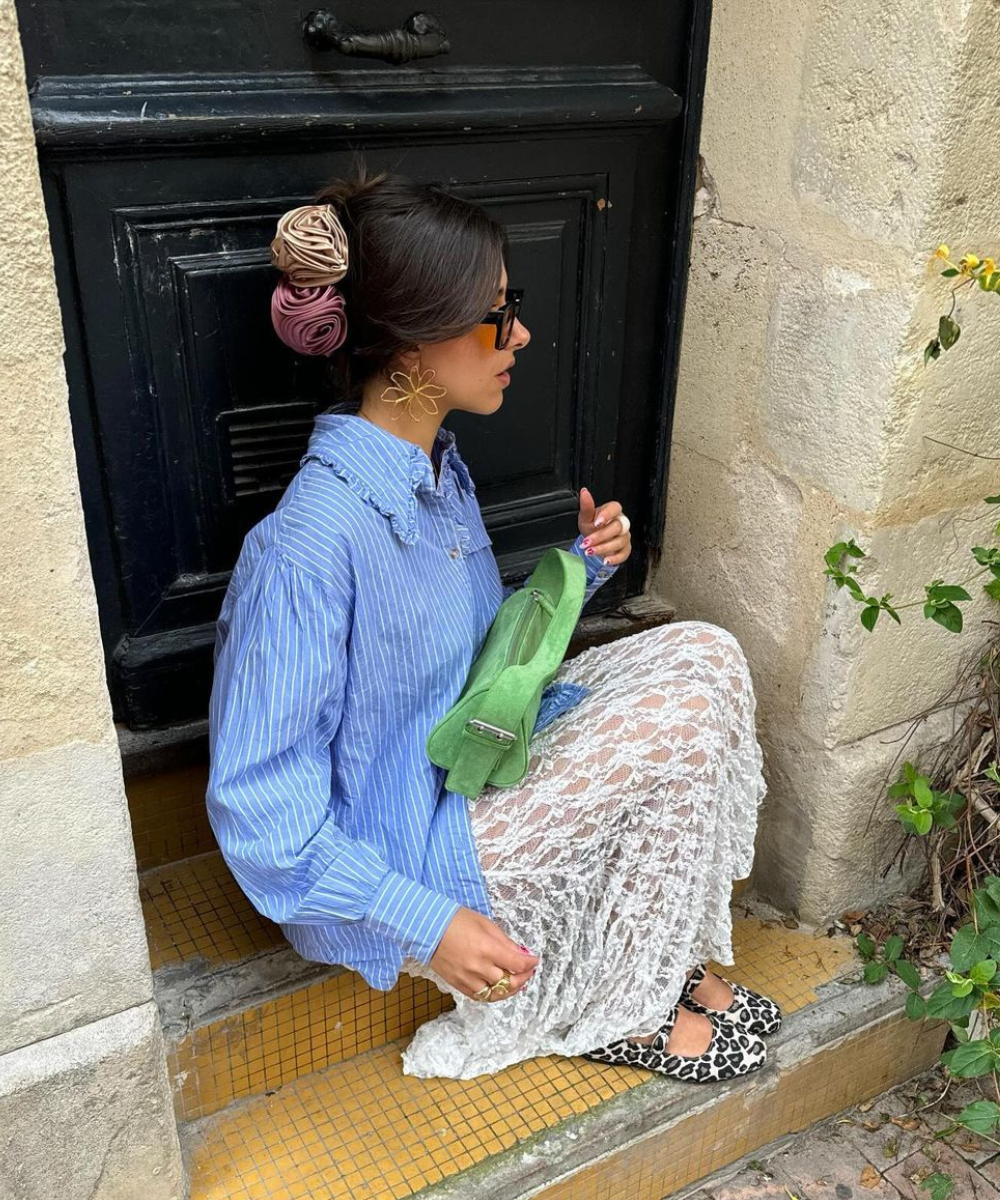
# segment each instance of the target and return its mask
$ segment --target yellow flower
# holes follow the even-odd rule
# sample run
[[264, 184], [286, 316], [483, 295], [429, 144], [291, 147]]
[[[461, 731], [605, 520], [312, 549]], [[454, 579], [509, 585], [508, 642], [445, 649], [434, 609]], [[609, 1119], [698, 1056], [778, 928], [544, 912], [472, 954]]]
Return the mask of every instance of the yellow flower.
[[390, 385], [383, 390], [380, 397], [383, 401], [403, 407], [393, 415], [393, 420], [398, 419], [404, 408], [411, 416], [410, 407], [417, 400], [427, 413], [435, 414], [439, 411], [436, 401], [445, 395], [447, 389], [431, 382], [436, 374], [432, 368], [421, 372], [415, 365], [408, 373], [397, 371], [390, 376]]
[[950, 254], [950, 250], [947, 244], [942, 243], [937, 248], [934, 254], [934, 258], [947, 260]]
[[991, 258], [988, 257], [984, 259], [982, 264], [984, 273], [988, 275], [993, 273], [996, 269], [995, 261]]
[[979, 258], [973, 254], [965, 254], [960, 260], [959, 264], [963, 273], [967, 273], [974, 269], [979, 265]]

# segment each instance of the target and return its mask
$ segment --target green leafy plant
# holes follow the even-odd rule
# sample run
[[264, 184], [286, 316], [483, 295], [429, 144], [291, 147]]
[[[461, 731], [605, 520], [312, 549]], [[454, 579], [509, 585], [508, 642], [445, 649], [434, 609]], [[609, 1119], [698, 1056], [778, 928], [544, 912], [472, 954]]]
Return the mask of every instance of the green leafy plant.
[[965, 797], [958, 793], [934, 790], [928, 777], [918, 773], [912, 763], [906, 761], [904, 765], [904, 777], [889, 789], [889, 797], [893, 799], [906, 798], [904, 802], [896, 804], [895, 808], [905, 828], [916, 835], [927, 835], [933, 828], [950, 829], [955, 827], [957, 817], [966, 805]]
[[952, 296], [950, 311], [940, 317], [937, 335], [929, 341], [924, 350], [924, 365], [939, 358], [943, 350], [949, 350], [958, 340], [961, 330], [953, 316], [958, 293], [962, 288], [978, 286], [982, 291], [1000, 293], [1000, 274], [993, 259], [988, 257], [981, 259], [973, 254], [962, 255], [957, 265], [951, 261], [949, 247], [942, 243], [935, 251], [932, 261], [943, 261], [946, 265], [941, 271], [942, 277], [956, 280], [951, 289]]
[[[975, 546], [970, 552], [983, 569], [960, 584], [947, 584], [939, 578], [926, 585], [924, 599], [889, 605], [893, 593], [886, 593], [880, 598], [865, 593], [855, 577], [857, 565], [843, 560], [848, 557], [865, 558], [866, 554], [853, 538], [846, 542], [838, 542], [829, 548], [824, 557], [825, 566], [824, 575], [833, 579], [838, 589], [846, 587], [854, 600], [861, 606], [860, 620], [865, 629], [872, 632], [883, 610], [898, 624], [902, 623], [899, 611], [922, 604], [924, 617], [934, 621], [950, 632], [959, 633], [963, 627], [963, 616], [958, 604], [973, 599], [963, 584], [973, 582], [986, 573], [994, 577], [982, 588], [991, 599], [1000, 600], [1000, 549]], [[1000, 495], [984, 498], [987, 504], [1000, 504]], [[994, 528], [995, 535], [1000, 536], [1000, 522]]]
[[[854, 600], [861, 606], [860, 620], [866, 630], [873, 631], [882, 611], [901, 625], [900, 610], [921, 605], [925, 618], [935, 621], [950, 632], [959, 633], [963, 627], [963, 616], [958, 604], [972, 600], [965, 586], [987, 573], [993, 578], [982, 588], [991, 599], [1000, 601], [1000, 548], [972, 547], [971, 554], [982, 570], [961, 583], [946, 583], [942, 578], [925, 585], [923, 599], [891, 605], [892, 593], [888, 592], [880, 597], [866, 594], [856, 579], [857, 564], [845, 563], [845, 558], [866, 558], [866, 552], [852, 538], [829, 547], [824, 556], [825, 575], [833, 579], [839, 589], [846, 587]], [[957, 295], [964, 288], [976, 287], [985, 292], [1000, 295], [1000, 273], [993, 258], [964, 254], [957, 263], [951, 262], [949, 246], [941, 243], [933, 254], [932, 262], [943, 262], [942, 277], [952, 279], [950, 311], [939, 318], [937, 335], [929, 341], [924, 350], [925, 366], [956, 344], [962, 331], [954, 318]], [[1000, 495], [985, 497], [986, 504], [1000, 504]], [[1000, 536], [1000, 522], [994, 528], [994, 536]]]
[[866, 983], [874, 984], [882, 982], [891, 971], [897, 974], [910, 989], [920, 989], [920, 976], [915, 966], [907, 960], [901, 958], [905, 943], [903, 938], [896, 935], [889, 937], [881, 948], [868, 934], [862, 932], [857, 935], [856, 946], [865, 964], [863, 972]]
[[930, 1192], [929, 1200], [948, 1200], [954, 1188], [954, 1180], [950, 1175], [940, 1172], [936, 1172], [927, 1176], [920, 1184], [922, 1190], [926, 1190]]
[[[914, 965], [902, 957], [904, 940], [894, 934], [882, 947], [862, 931], [855, 941], [864, 962], [864, 977], [867, 983], [880, 983], [892, 970], [908, 988], [905, 1010], [911, 1020], [935, 1019], [947, 1021], [957, 1044], [942, 1054], [941, 1061], [953, 1078], [989, 1078], [997, 1100], [981, 1099], [967, 1106], [957, 1115], [953, 1125], [937, 1135], [941, 1136], [962, 1127], [1000, 1146], [1000, 1026], [997, 1021], [1000, 1002], [1000, 877], [989, 875], [971, 892], [969, 908], [970, 921], [955, 932], [949, 950], [949, 968], [929, 996], [922, 995], [920, 975]], [[976, 1036], [970, 1035], [974, 1015]]]

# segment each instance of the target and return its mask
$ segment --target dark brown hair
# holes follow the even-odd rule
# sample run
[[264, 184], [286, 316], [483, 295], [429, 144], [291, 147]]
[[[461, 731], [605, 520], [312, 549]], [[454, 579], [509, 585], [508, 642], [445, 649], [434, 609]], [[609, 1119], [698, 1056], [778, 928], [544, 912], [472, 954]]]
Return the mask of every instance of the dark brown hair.
[[333, 407], [355, 410], [360, 406], [364, 384], [373, 374], [386, 371], [398, 355], [421, 344], [447, 340], [468, 333], [493, 305], [501, 278], [505, 244], [503, 227], [479, 205], [451, 194], [438, 185], [418, 183], [400, 175], [383, 172], [372, 175], [359, 160], [350, 179], [334, 179], [318, 192], [313, 202], [334, 204], [349, 240], [349, 270], [338, 286], [347, 301], [347, 339], [332, 363], [334, 384], [342, 402]]

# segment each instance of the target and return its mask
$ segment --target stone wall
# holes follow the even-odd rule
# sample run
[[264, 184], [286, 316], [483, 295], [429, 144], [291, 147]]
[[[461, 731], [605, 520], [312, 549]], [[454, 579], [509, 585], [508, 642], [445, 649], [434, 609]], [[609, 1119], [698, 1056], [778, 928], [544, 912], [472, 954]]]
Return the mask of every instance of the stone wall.
[[958, 346], [925, 371], [921, 352], [944, 309], [948, 285], [926, 264], [937, 243], [999, 256], [997, 128], [1000, 118], [1000, 75], [987, 67], [1000, 40], [1000, 7], [992, 0], [866, 0], [795, 0], [780, 7], [757, 0], [716, 0], [701, 147], [701, 164], [671, 462], [664, 555], [652, 586], [678, 605], [678, 617], [711, 620], [732, 630], [744, 646], [754, 675], [769, 789], [761, 824], [753, 882], [768, 897], [814, 921], [907, 885], [897, 872], [880, 873], [899, 830], [883, 790], [897, 754], [910, 757], [951, 728], [951, 716], [935, 718], [903, 749], [909, 723], [948, 690], [960, 659], [985, 641], [984, 621], [1000, 614], [978, 588], [958, 637], [923, 619], [920, 606], [906, 611], [902, 630], [883, 614], [872, 635], [861, 629], [858, 606], [823, 576], [825, 548], [853, 534], [869, 553], [858, 576], [867, 593], [922, 602], [924, 582], [967, 579], [975, 567], [967, 548], [989, 542], [998, 512], [981, 501], [999, 489], [996, 464], [928, 441], [929, 436], [988, 454], [999, 454], [995, 391], [1000, 301], [976, 291], [955, 314], [964, 330]]
[[14, 6], [0, 0], [0, 251], [5, 285], [0, 294], [0, 492], [4, 503], [0, 545], [0, 965], [0, 1193], [7, 1200], [177, 1200], [185, 1190], [144, 933], [120, 762], [105, 680], [95, 598], [88, 560], [62, 359], [64, 347]]

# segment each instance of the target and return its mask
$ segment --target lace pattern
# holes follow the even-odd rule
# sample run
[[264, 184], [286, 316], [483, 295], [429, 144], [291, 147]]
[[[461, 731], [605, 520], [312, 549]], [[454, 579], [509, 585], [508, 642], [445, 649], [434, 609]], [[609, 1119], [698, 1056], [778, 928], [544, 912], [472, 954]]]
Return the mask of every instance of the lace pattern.
[[577, 1055], [625, 1036], [654, 1033], [678, 998], [690, 967], [708, 959], [732, 965], [731, 884], [750, 873], [759, 804], [766, 790], [755, 726], [755, 697], [746, 658], [733, 634], [708, 622], [683, 620], [588, 649], [560, 666], [556, 679], [571, 679], [591, 690], [579, 704], [532, 738], [529, 773], [516, 788], [488, 788], [468, 805], [495, 920], [506, 933], [541, 956], [535, 977], [521, 992], [503, 1001], [484, 1003], [468, 999], [427, 966], [407, 957], [401, 970], [432, 981], [455, 998], [456, 1007], [421, 1025], [402, 1054], [404, 1074], [469, 1079], [541, 1054]]

